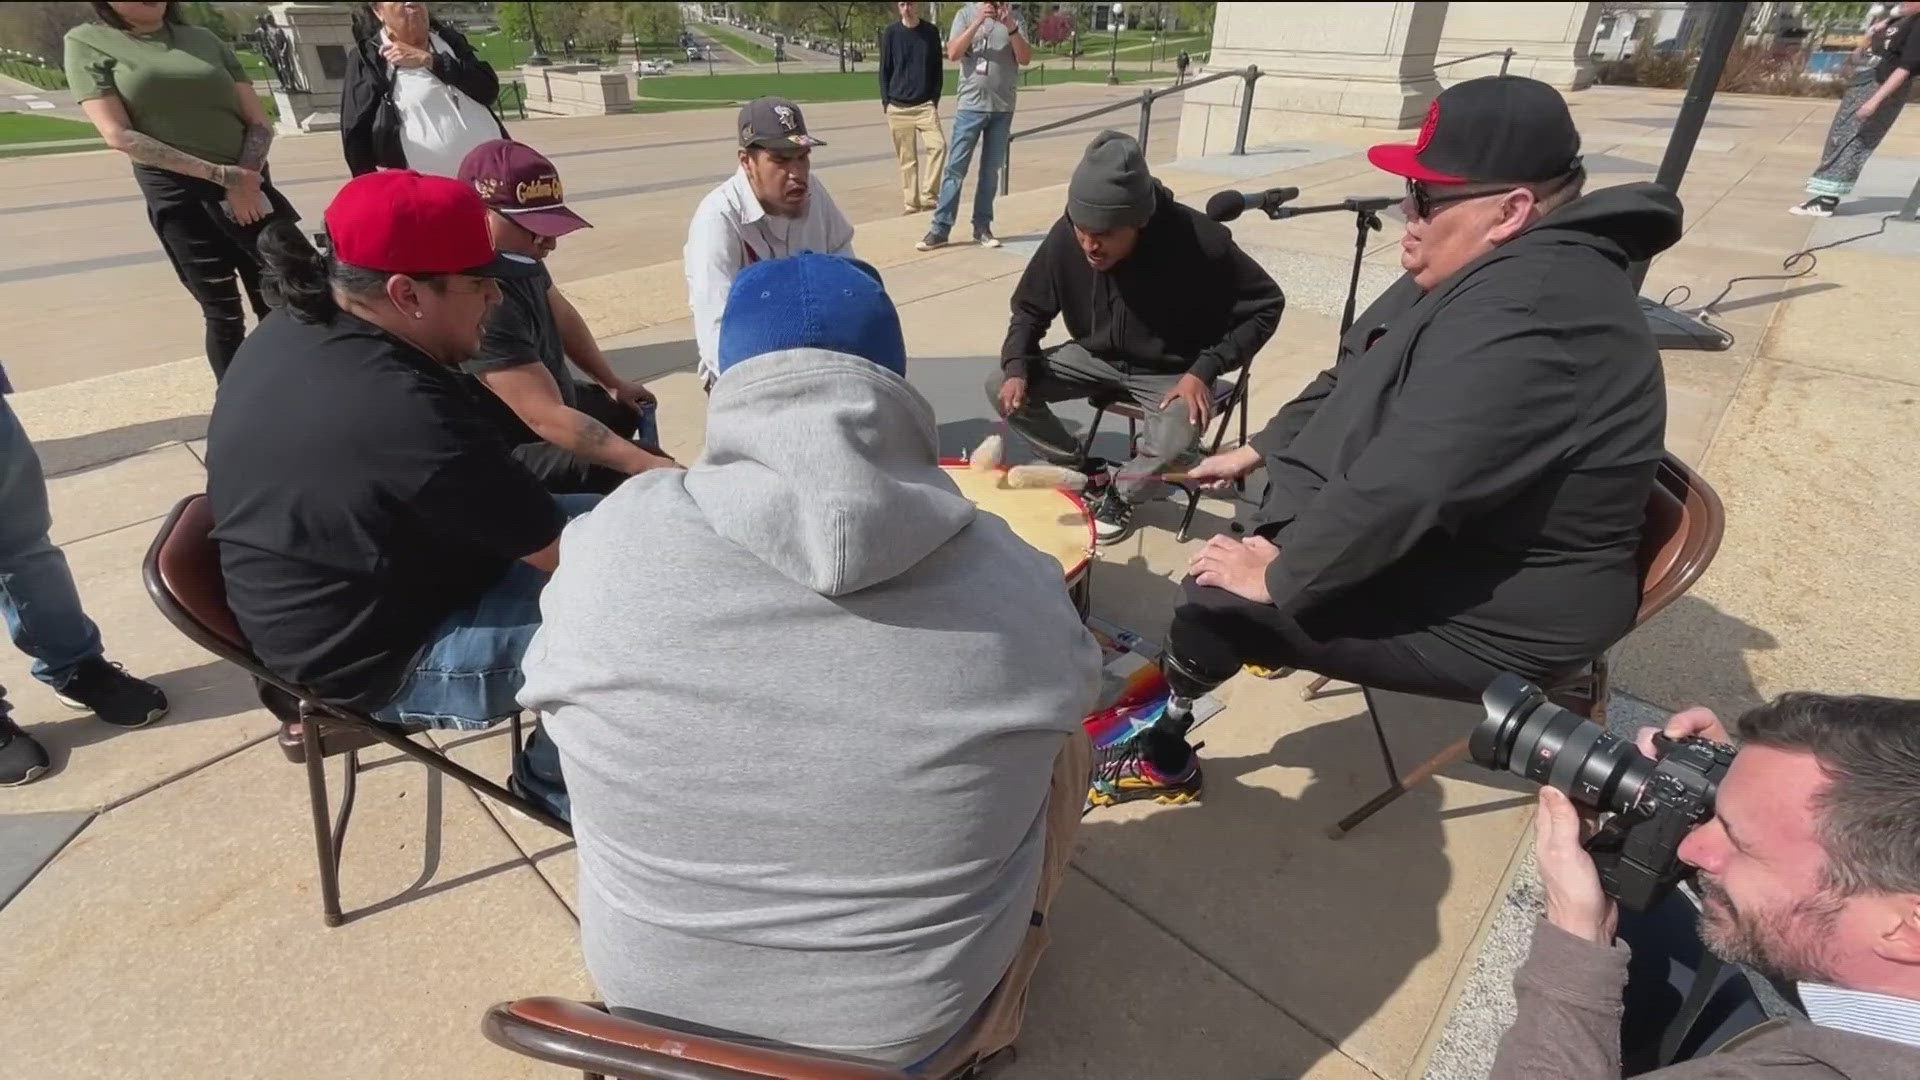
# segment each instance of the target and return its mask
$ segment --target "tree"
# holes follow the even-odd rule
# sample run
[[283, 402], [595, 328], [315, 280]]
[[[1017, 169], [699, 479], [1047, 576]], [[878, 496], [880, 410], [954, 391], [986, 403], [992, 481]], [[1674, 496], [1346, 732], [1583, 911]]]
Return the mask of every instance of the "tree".
[[502, 2], [496, 7], [497, 20], [503, 33], [511, 39], [530, 42], [533, 38], [533, 24], [529, 19], [530, 12], [536, 19], [542, 46], [549, 49], [556, 49], [577, 38], [583, 13], [588, 4], [569, 0], [542, 0], [538, 3], [520, 2]]
[[830, 36], [840, 45], [839, 71], [848, 71], [847, 48], [849, 43], [871, 43], [888, 18], [890, 10], [888, 5], [868, 2], [817, 2], [803, 5], [786, 4], [768, 5], [785, 9], [801, 6], [802, 23]]
[[641, 43], [677, 43], [684, 26], [680, 5], [676, 3], [640, 2], [626, 4], [627, 25], [634, 37], [637, 49]]
[[0, 3], [0, 46], [40, 58], [56, 69], [62, 65], [63, 39], [67, 30], [93, 18], [90, 6], [83, 3], [51, 2]]
[[1810, 52], [1817, 50], [1827, 35], [1839, 27], [1855, 28], [1864, 26], [1870, 5], [1866, 3], [1824, 2], [1810, 2], [1799, 5], [1799, 14], [1807, 31], [1805, 39], [1806, 48]]
[[1064, 13], [1055, 12], [1044, 17], [1036, 27], [1037, 39], [1043, 45], [1056, 46], [1070, 38], [1074, 27], [1072, 18]]

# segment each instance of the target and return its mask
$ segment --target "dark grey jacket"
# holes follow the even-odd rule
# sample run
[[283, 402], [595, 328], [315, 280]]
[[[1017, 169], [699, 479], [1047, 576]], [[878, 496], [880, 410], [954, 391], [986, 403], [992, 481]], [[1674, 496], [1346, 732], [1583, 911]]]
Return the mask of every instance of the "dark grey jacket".
[[[1601, 948], [1542, 921], [1536, 929], [1530, 953], [1515, 978], [1517, 1012], [1514, 1024], [1503, 1037], [1488, 1080], [1620, 1080], [1621, 997], [1627, 976], [1629, 953], [1624, 943]], [[1710, 1055], [1644, 1074], [1645, 1080], [1913, 1080], [1920, 1075], [1920, 1049], [1870, 1036], [1798, 1022], [1775, 1021], [1744, 1033]]]
[[1539, 680], [1589, 661], [1629, 629], [1638, 603], [1637, 549], [1654, 471], [1663, 454], [1665, 398], [1660, 360], [1627, 273], [1629, 261], [1653, 256], [1679, 239], [1682, 213], [1674, 195], [1650, 183], [1597, 190], [1569, 204], [1427, 293], [1405, 276], [1369, 307], [1342, 340], [1335, 362], [1251, 440], [1265, 458], [1268, 486], [1262, 505], [1243, 524], [1283, 547], [1266, 576], [1273, 603], [1290, 616], [1334, 603], [1383, 605], [1483, 660]]

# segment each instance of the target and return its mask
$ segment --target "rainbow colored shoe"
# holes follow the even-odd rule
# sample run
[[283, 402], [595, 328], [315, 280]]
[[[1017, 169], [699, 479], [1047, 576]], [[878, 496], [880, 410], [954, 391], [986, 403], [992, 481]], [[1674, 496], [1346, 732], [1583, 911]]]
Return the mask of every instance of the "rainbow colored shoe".
[[[1202, 791], [1202, 774], [1195, 755], [1182, 775], [1170, 776], [1157, 770], [1141, 753], [1140, 740], [1135, 738], [1103, 756], [1089, 790], [1088, 805], [1096, 807], [1111, 806], [1124, 802], [1149, 800], [1162, 805], [1182, 805], [1196, 801]], [[1196, 752], [1204, 743], [1193, 748]]]

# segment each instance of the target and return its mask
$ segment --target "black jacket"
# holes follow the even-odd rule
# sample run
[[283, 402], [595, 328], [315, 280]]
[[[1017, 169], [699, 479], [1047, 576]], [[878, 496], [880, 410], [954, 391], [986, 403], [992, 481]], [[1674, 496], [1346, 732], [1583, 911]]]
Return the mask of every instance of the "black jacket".
[[879, 83], [883, 105], [915, 106], [928, 103], [938, 104], [944, 84], [944, 53], [940, 31], [930, 20], [922, 19], [912, 30], [897, 21], [888, 26], [882, 34], [878, 67]]
[[1108, 272], [1094, 271], [1079, 248], [1070, 220], [1063, 214], [1030, 261], [1011, 298], [1012, 319], [1001, 355], [1003, 369], [1011, 376], [1030, 377], [1041, 355], [1040, 343], [1056, 315], [1062, 316], [1074, 340], [1098, 357], [1132, 371], [1196, 375], [1209, 383], [1222, 373], [1243, 367], [1275, 332], [1284, 304], [1283, 293], [1270, 276], [1235, 244], [1228, 228], [1175, 201], [1168, 189], [1156, 184], [1156, 210], [1141, 233], [1136, 251]]
[[1266, 460], [1268, 487], [1260, 509], [1241, 525], [1276, 539], [1283, 551], [1267, 571], [1268, 592], [1281, 611], [1298, 616], [1326, 603], [1365, 604], [1431, 630], [1475, 656], [1539, 680], [1592, 659], [1630, 628], [1638, 603], [1637, 550], [1653, 473], [1663, 454], [1665, 399], [1661, 363], [1626, 268], [1671, 246], [1681, 235], [1681, 205], [1666, 189], [1642, 182], [1601, 190], [1567, 205], [1426, 294], [1404, 276], [1365, 311], [1340, 343], [1337, 360], [1251, 440]]
[[[390, 64], [381, 56], [377, 26], [374, 33], [360, 38], [348, 57], [341, 102], [341, 135], [344, 155], [351, 174], [357, 176], [382, 168], [403, 168], [407, 165], [400, 140], [400, 122], [391, 95]], [[499, 93], [499, 80], [492, 68], [479, 58], [462, 34], [435, 19], [430, 24], [430, 32], [439, 35], [453, 52], [451, 56], [434, 51], [430, 72], [442, 82], [477, 100], [492, 111]], [[502, 123], [501, 138], [508, 137]]]

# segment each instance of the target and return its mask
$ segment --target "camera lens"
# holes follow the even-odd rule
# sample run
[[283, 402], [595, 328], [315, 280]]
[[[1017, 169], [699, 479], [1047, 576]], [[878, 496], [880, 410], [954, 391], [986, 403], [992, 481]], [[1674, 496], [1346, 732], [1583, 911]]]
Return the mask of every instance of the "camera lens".
[[1470, 752], [1476, 762], [1490, 769], [1505, 771], [1563, 791], [1576, 802], [1601, 811], [1621, 812], [1636, 804], [1655, 766], [1631, 742], [1550, 702], [1543, 693], [1515, 674], [1503, 673], [1490, 684], [1482, 698], [1488, 714], [1469, 737]]

